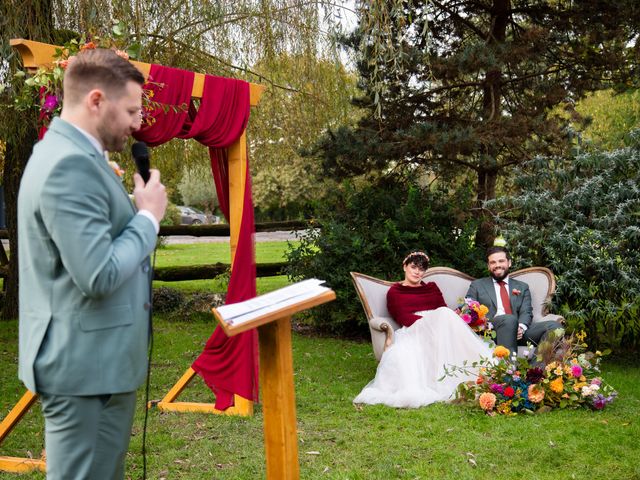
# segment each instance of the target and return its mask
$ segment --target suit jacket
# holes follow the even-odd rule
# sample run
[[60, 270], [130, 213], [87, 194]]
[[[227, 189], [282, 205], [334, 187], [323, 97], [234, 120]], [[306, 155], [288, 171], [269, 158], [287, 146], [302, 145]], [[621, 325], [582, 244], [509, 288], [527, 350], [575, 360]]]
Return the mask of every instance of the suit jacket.
[[148, 312], [150, 305], [150, 255], [157, 239], [153, 223], [147, 218], [136, 214], [136, 210], [120, 180], [87, 138], [69, 123], [55, 117], [42, 141], [36, 144], [21, 181], [18, 202], [18, 252], [20, 281], [19, 356], [19, 377], [31, 391], [65, 395], [96, 395], [134, 391], [145, 380], [149, 331]]
[[[531, 296], [529, 288], [526, 283], [510, 278], [508, 290], [512, 312], [517, 318], [519, 323], [529, 326], [532, 320], [532, 313]], [[496, 316], [497, 308], [497, 299], [493, 279], [489, 277], [479, 279], [475, 280], [471, 283], [466, 296], [476, 300], [489, 308], [488, 318], [492, 319]], [[521, 292], [517, 295], [513, 294], [514, 288]]]

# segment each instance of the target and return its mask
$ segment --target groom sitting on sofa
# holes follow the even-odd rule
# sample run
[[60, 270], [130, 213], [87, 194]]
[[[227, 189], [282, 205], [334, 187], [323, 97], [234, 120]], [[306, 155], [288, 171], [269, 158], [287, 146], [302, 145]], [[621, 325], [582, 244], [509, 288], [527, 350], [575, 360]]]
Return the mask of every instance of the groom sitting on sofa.
[[495, 342], [509, 349], [512, 353], [517, 351], [518, 344], [525, 345], [529, 343], [537, 345], [547, 332], [562, 327], [557, 321], [545, 321], [532, 323], [532, 313], [531, 296], [528, 284], [508, 277], [511, 264], [511, 258], [507, 248], [496, 246], [487, 249], [487, 260], [490, 277], [478, 279], [472, 282], [466, 296], [475, 300], [489, 308], [488, 318], [492, 322], [496, 335]]

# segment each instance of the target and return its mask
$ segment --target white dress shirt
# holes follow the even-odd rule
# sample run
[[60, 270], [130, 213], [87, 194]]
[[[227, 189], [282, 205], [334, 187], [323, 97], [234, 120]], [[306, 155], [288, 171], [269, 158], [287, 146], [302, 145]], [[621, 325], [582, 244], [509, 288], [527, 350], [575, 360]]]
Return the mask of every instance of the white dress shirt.
[[[494, 279], [493, 278], [493, 282], [496, 296], [496, 308], [497, 306], [496, 316], [505, 315], [505, 311], [500, 292], [500, 286], [499, 282]], [[504, 281], [506, 290], [510, 297], [509, 277], [507, 276], [501, 281]], [[528, 327], [522, 323], [518, 323], [523, 332], [527, 330]]]

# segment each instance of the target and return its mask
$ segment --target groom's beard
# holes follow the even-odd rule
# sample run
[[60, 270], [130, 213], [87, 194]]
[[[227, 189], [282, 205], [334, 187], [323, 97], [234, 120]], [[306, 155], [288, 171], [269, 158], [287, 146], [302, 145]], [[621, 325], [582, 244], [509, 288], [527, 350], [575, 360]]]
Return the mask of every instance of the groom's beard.
[[498, 282], [503, 280], [507, 277], [509, 273], [509, 269], [508, 268], [504, 270], [499, 272], [492, 271], [490, 272], [490, 276]]

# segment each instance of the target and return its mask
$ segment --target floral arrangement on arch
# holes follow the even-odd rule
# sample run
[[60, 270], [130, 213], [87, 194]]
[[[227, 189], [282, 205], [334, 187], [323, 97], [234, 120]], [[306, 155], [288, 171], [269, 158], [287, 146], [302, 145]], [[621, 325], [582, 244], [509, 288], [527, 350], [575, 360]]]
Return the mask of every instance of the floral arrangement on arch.
[[[83, 51], [98, 48], [111, 48], [121, 57], [127, 59], [138, 59], [141, 47], [138, 42], [125, 47], [128, 37], [125, 26], [122, 21], [115, 20], [111, 30], [111, 38], [102, 38], [94, 35], [88, 42], [85, 38], [71, 40], [65, 43], [62, 48], [56, 48], [53, 63], [50, 67], [41, 66], [31, 77], [24, 71], [16, 72], [17, 77], [25, 77], [24, 84], [27, 90], [18, 93], [15, 103], [17, 109], [23, 111], [34, 107], [38, 107], [38, 139], [42, 138], [54, 116], [59, 115], [62, 108], [63, 99], [62, 94], [62, 83], [65, 71], [69, 64], [73, 62], [77, 54]], [[143, 87], [143, 108], [142, 112], [143, 122], [151, 125], [156, 120], [150, 113], [159, 108], [166, 111], [173, 106], [163, 105], [153, 100], [154, 92], [150, 87], [154, 85], [160, 89], [165, 85], [154, 83], [150, 77]], [[185, 105], [173, 108], [182, 110], [187, 109]]]
[[480, 408], [489, 415], [514, 415], [520, 413], [543, 412], [558, 408], [588, 408], [601, 411], [617, 397], [617, 392], [602, 379], [600, 372], [600, 361], [609, 351], [593, 353], [587, 350], [584, 341], [586, 336], [583, 332], [565, 337], [564, 330], [559, 329], [548, 334], [546, 339], [539, 344], [535, 360], [511, 356], [509, 350], [502, 346], [494, 348], [494, 358], [472, 363], [471, 370], [466, 366], [447, 370], [447, 375], [455, 374], [454, 371], [479, 372], [476, 381], [463, 383], [458, 388], [457, 397], [460, 401]]
[[465, 323], [477, 333], [488, 334], [491, 330], [491, 326], [487, 320], [486, 316], [489, 310], [486, 306], [477, 301], [470, 298], [458, 299], [458, 306], [455, 311]]

